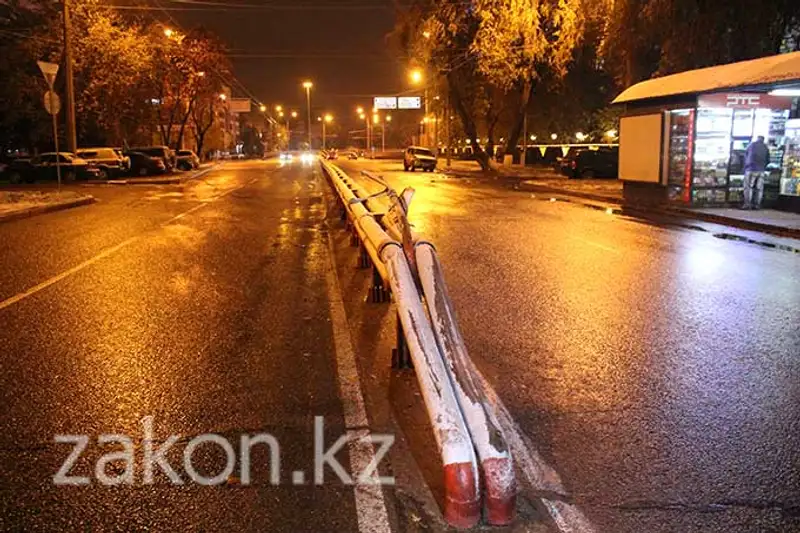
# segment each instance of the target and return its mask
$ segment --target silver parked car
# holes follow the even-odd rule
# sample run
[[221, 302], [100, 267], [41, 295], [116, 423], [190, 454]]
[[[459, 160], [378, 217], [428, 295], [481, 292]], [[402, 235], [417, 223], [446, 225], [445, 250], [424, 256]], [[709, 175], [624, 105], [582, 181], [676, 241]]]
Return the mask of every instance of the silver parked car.
[[200, 165], [200, 158], [191, 150], [178, 150], [176, 154], [176, 167], [181, 170], [192, 170], [198, 168]]

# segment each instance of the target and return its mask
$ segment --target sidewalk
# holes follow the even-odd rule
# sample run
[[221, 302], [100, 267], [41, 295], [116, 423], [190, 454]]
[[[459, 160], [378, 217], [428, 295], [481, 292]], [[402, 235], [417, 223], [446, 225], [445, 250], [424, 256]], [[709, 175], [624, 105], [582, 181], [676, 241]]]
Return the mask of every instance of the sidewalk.
[[468, 160], [451, 160], [451, 166], [447, 167], [445, 158], [440, 157], [437, 170], [442, 173], [457, 177], [485, 178], [535, 180], [546, 179], [567, 180], [551, 167], [543, 166], [526, 166], [526, 167], [498, 165], [493, 171], [485, 172], [476, 161]]
[[121, 179], [97, 180], [89, 180], [85, 183], [92, 184], [127, 185], [154, 185], [177, 184], [183, 183], [203, 176], [215, 168], [222, 163], [214, 162], [202, 163], [198, 168], [193, 171], [185, 172], [180, 171], [169, 174], [165, 174], [154, 177], [133, 177]]
[[72, 191], [31, 191], [20, 190], [16, 191], [0, 191], [0, 222], [15, 220], [55, 211], [89, 204], [96, 201], [93, 196]]
[[560, 195], [620, 205], [630, 212], [651, 213], [685, 217], [739, 228], [795, 238], [800, 238], [800, 214], [786, 212], [769, 209], [750, 211], [721, 207], [709, 207], [695, 208], [675, 205], [659, 206], [630, 205], [624, 201], [621, 181], [610, 179], [574, 180], [559, 175], [546, 167], [499, 167], [495, 173], [484, 173], [475, 161], [453, 161], [450, 170], [441, 167], [441, 171], [454, 177], [491, 178], [514, 181], [514, 189], [535, 193]]

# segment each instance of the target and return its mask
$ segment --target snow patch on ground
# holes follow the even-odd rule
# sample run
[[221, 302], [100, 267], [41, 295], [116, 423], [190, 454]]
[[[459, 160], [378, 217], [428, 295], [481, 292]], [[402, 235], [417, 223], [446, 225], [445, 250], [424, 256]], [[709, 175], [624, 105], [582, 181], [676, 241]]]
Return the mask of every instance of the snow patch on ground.
[[28, 209], [34, 207], [77, 200], [87, 197], [87, 195], [72, 191], [51, 192], [35, 191], [0, 191], [0, 214], [6, 214], [12, 212]]

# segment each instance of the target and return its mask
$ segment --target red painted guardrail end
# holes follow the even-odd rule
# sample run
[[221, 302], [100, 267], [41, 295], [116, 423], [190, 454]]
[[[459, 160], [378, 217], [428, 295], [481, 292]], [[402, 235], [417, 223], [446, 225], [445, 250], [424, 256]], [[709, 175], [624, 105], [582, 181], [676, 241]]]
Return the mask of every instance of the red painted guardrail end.
[[446, 522], [453, 527], [464, 529], [474, 527], [480, 521], [481, 513], [480, 495], [476, 488], [476, 481], [472, 463], [468, 462], [448, 464], [444, 466], [445, 497], [444, 510], [444, 517]]
[[481, 465], [485, 479], [485, 502], [486, 520], [488, 524], [498, 526], [509, 525], [513, 520], [515, 515], [516, 501], [516, 487], [513, 463], [510, 457], [490, 458], [482, 461]]

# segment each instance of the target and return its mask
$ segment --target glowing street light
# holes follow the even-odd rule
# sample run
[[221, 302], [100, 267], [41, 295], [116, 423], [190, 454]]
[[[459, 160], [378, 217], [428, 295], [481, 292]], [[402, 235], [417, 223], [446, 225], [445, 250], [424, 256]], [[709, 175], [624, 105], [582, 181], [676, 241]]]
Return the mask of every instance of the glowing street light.
[[[310, 150], [312, 143], [311, 130], [311, 112], [310, 95], [310, 91], [314, 84], [310, 81], [303, 81], [302, 87], [306, 90], [307, 102], [307, 122], [308, 146]], [[293, 112], [293, 118], [297, 117], [296, 116], [296, 112]]]
[[284, 117], [284, 113], [283, 111], [279, 111], [278, 115], [281, 119], [282, 118]]
[[550, 137], [551, 137], [552, 140], [556, 140], [558, 136], [556, 133], [552, 133]]
[[275, 111], [279, 113], [282, 112], [283, 109], [281, 105], [276, 105], [275, 107]]
[[322, 125], [322, 149], [325, 150], [326, 148], [326, 124], [333, 122], [333, 116], [330, 114], [325, 114], [324, 117], [319, 117], [319, 121], [321, 121]]
[[605, 134], [608, 138], [612, 139], [617, 137], [618, 133], [619, 132], [615, 129], [611, 129], [607, 131], [606, 130]]
[[291, 113], [291, 117], [293, 118], [297, 118], [298, 114], [296, 111], [292, 111]]
[[535, 135], [531, 135], [530, 138], [531, 141], [535, 141], [537, 140], [537, 136]]
[[266, 112], [267, 108], [266, 106], [262, 104], [262, 105], [259, 106], [260, 113], [261, 112], [263, 113]]
[[579, 132], [576, 133], [575, 136], [578, 141], [583, 141], [585, 140], [587, 136], [583, 133], [579, 131]]
[[423, 80], [423, 74], [421, 70], [419, 69], [413, 69], [409, 74], [411, 82], [414, 84], [420, 84]]
[[167, 38], [171, 38], [174, 34], [176, 32], [170, 28], [165, 28], [164, 30], [164, 34]]
[[428, 31], [424, 31], [423, 33], [423, 37], [426, 39], [430, 39], [431, 35], [432, 34]]
[[220, 93], [219, 96], [220, 100], [225, 101], [227, 99], [227, 95], [224, 93]]

